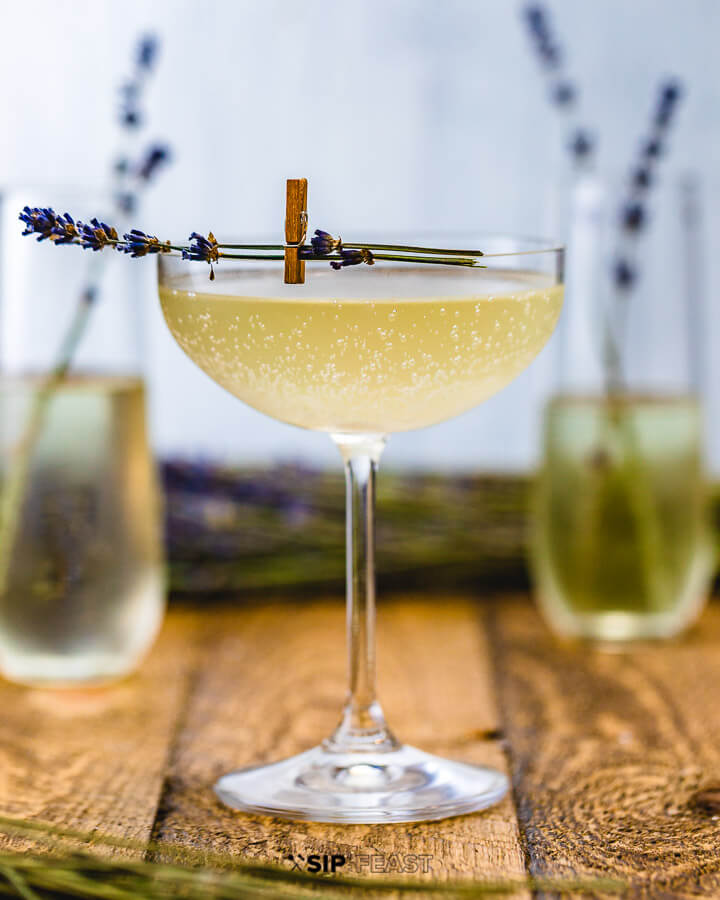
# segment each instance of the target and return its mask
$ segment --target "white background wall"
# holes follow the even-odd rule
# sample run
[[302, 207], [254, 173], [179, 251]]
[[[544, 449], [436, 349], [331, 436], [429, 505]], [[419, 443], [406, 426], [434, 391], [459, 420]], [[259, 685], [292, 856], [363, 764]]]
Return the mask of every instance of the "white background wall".
[[[125, 74], [136, 34], [149, 27], [163, 39], [162, 53], [148, 99], [149, 137], [168, 139], [175, 148], [175, 163], [148, 197], [139, 227], [182, 238], [193, 228], [224, 234], [282, 228], [285, 176], [309, 177], [311, 224], [336, 231], [473, 228], [542, 233], [545, 223], [545, 200], [562, 158], [557, 125], [514, 0], [337, 0], [321, 3], [280, 0], [22, 0], [0, 0], [0, 184], [39, 180], [101, 183], [116, 141], [114, 90]], [[690, 89], [671, 142], [673, 166], [698, 168], [707, 178], [706, 205], [714, 217], [712, 241], [720, 241], [719, 195], [711, 180], [720, 160], [720, 4], [715, 0], [551, 0], [549, 5], [583, 94], [588, 121], [600, 131], [603, 165], [626, 166], [643, 130], [660, 76], [677, 73]], [[233, 400], [185, 359], [166, 334], [155, 302], [150, 298], [152, 338], [151, 380], [153, 433], [160, 451], [252, 458], [280, 457], [335, 461], [326, 438], [274, 423]], [[398, 465], [523, 467], [535, 458], [539, 405], [548, 386], [548, 366], [542, 361], [485, 406], [448, 424], [392, 439], [386, 458]], [[711, 366], [708, 394], [712, 414], [720, 422], [717, 367]], [[707, 335], [709, 351], [720, 339], [717, 303]], [[709, 439], [714, 465], [720, 468], [720, 429], [714, 428]], [[711, 302], [720, 284], [719, 261], [709, 276]]]

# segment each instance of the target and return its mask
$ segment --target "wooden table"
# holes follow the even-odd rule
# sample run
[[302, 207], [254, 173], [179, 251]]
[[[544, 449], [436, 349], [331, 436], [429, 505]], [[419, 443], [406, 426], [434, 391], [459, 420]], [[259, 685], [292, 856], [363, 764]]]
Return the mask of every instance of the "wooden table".
[[[695, 632], [678, 642], [613, 654], [558, 643], [549, 636], [526, 597], [383, 599], [379, 615], [380, 694], [394, 730], [404, 739], [434, 752], [499, 767], [512, 775], [514, 794], [487, 812], [429, 824], [374, 826], [344, 826], [286, 822], [231, 812], [218, 805], [210, 788], [216, 777], [234, 767], [275, 759], [310, 746], [334, 727], [344, 692], [343, 602], [339, 601], [171, 612], [157, 645], [137, 676], [111, 688], [65, 692], [33, 691], [5, 684], [0, 687], [0, 813], [141, 841], [171, 842], [235, 857], [290, 863], [285, 857], [338, 853], [348, 858], [342, 873], [383, 878], [369, 869], [398, 868], [411, 853], [428, 859], [426, 879], [616, 875], [632, 884], [632, 893], [677, 897], [720, 896], [720, 805], [713, 811], [710, 787], [720, 784], [720, 605], [710, 606]], [[27, 839], [5, 839], [20, 851], [28, 846]]]

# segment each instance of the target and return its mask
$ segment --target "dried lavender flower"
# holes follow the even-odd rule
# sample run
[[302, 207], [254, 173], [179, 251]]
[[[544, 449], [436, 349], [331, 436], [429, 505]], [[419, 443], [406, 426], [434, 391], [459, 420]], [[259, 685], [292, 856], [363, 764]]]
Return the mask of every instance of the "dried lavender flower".
[[672, 79], [664, 84], [661, 88], [660, 95], [654, 121], [655, 126], [659, 129], [665, 129], [670, 125], [677, 103], [682, 95], [682, 87], [679, 81]]
[[109, 246], [114, 247], [119, 240], [117, 230], [113, 227], [93, 217], [90, 222], [85, 224], [78, 222], [77, 224], [79, 232], [79, 242], [84, 249], [91, 249], [96, 252]]
[[219, 254], [218, 243], [213, 233], [209, 232], [207, 238], [198, 232], [194, 232], [189, 236], [190, 246], [182, 251], [183, 258], [189, 260], [212, 262], [217, 262], [219, 258]]
[[135, 195], [129, 191], [120, 191], [116, 193], [114, 198], [117, 209], [124, 215], [130, 216], [136, 211], [137, 199]]
[[663, 86], [661, 97], [661, 103], [664, 105], [674, 105], [680, 98], [682, 94], [682, 87], [678, 80], [672, 79]]
[[662, 153], [662, 143], [659, 138], [655, 137], [646, 142], [642, 151], [644, 156], [654, 159], [658, 158]]
[[52, 208], [32, 208], [25, 206], [19, 215], [19, 219], [24, 223], [26, 227], [22, 234], [27, 235], [33, 234], [37, 235], [37, 240], [40, 241], [47, 239], [52, 239], [54, 231], [58, 224], [58, 218]]
[[157, 57], [159, 46], [159, 42], [156, 36], [152, 32], [142, 36], [138, 43], [137, 50], [137, 64], [140, 69], [150, 70], [153, 66]]
[[142, 117], [138, 109], [134, 107], [125, 106], [121, 110], [121, 124], [125, 127], [131, 129], [139, 128], [142, 122]]
[[595, 142], [588, 132], [577, 126], [578, 102], [580, 93], [576, 84], [568, 75], [564, 66], [564, 53], [553, 31], [547, 9], [543, 5], [534, 4], [524, 7], [523, 14], [533, 47], [546, 74], [548, 81], [548, 95], [551, 103], [567, 117], [569, 117], [571, 133], [567, 146], [576, 168], [584, 168], [588, 163], [595, 148]]
[[211, 230], [206, 237], [197, 232], [193, 232], [190, 236], [190, 247], [182, 250], [182, 257], [187, 260], [206, 261], [210, 266], [210, 280], [214, 280], [215, 276], [214, 272], [213, 263], [218, 261], [220, 254], [217, 241]]
[[634, 285], [637, 274], [633, 266], [625, 259], [622, 258], [617, 260], [614, 266], [613, 272], [615, 283], [620, 289], [629, 289]]
[[122, 248], [123, 252], [134, 258], [143, 257], [149, 254], [162, 253], [169, 253], [171, 249], [169, 241], [162, 242], [155, 236], [149, 235], [142, 231], [137, 229], [133, 229], [129, 232], [124, 234], [123, 237], [125, 244]]
[[79, 236], [80, 221], [76, 224], [72, 217], [67, 213], [58, 216], [52, 208], [31, 208], [26, 206], [19, 215], [19, 219], [25, 223], [25, 229], [22, 233], [23, 235], [36, 234], [38, 242], [46, 239], [58, 244], [73, 243]]
[[80, 236], [78, 229], [82, 227], [82, 223], [74, 221], [70, 214], [66, 212], [63, 216], [58, 216], [50, 239], [57, 244], [65, 244], [75, 242]]
[[557, 68], [561, 61], [561, 52], [558, 45], [553, 41], [546, 10], [542, 6], [536, 5], [525, 8], [525, 17], [532, 37], [541, 60], [548, 68]]
[[640, 231], [645, 224], [646, 220], [646, 215], [644, 207], [641, 203], [637, 202], [627, 203], [621, 214], [621, 223], [623, 228], [627, 231]]
[[334, 260], [330, 262], [331, 267], [336, 270], [349, 266], [365, 263], [369, 265], [374, 265], [374, 257], [371, 251], [366, 249], [346, 249], [344, 248], [340, 250], [341, 260]]
[[646, 190], [652, 185], [653, 177], [651, 170], [646, 166], [639, 166], [632, 175], [632, 184], [639, 190]]
[[554, 103], [559, 106], [568, 106], [573, 103], [576, 97], [576, 91], [574, 86], [568, 81], [559, 81], [552, 89], [551, 97]]
[[578, 129], [571, 140], [569, 146], [571, 153], [578, 159], [583, 159], [587, 157], [593, 152], [594, 146], [594, 140], [590, 133], [583, 129]]
[[169, 147], [163, 144], [156, 144], [150, 146], [147, 151], [137, 170], [137, 177], [144, 181], [150, 181], [161, 167], [169, 162], [171, 158], [171, 153]]
[[[623, 239], [629, 241], [635, 240], [640, 232], [647, 227], [648, 215], [646, 196], [655, 179], [655, 166], [665, 150], [665, 133], [671, 121], [677, 104], [682, 95], [681, 84], [673, 78], [661, 84], [655, 109], [652, 114], [650, 133], [642, 143], [638, 161], [636, 166], [629, 175], [629, 192], [619, 212], [619, 224], [623, 234]], [[626, 293], [632, 290], [637, 283], [639, 275], [637, 267], [629, 262], [622, 254], [612, 263], [611, 275], [617, 290]], [[609, 382], [618, 380], [609, 377]]]
[[311, 244], [314, 252], [319, 255], [327, 255], [331, 253], [342, 249], [342, 238], [335, 238], [327, 232], [319, 229], [315, 229], [314, 236], [311, 240]]
[[157, 38], [151, 34], [141, 36], [137, 46], [135, 60], [136, 70], [133, 77], [121, 86], [122, 99], [120, 113], [120, 123], [123, 127], [133, 130], [142, 126], [143, 118], [140, 107], [140, 102], [144, 78], [152, 69], [157, 56], [159, 44]]

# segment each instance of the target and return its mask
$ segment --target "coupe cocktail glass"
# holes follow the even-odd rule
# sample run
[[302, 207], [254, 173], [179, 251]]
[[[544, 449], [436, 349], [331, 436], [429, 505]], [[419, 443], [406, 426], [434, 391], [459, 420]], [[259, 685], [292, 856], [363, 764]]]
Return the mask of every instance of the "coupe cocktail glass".
[[222, 261], [212, 283], [205, 268], [171, 257], [159, 257], [160, 298], [165, 319], [178, 344], [206, 373], [245, 403], [283, 422], [327, 433], [338, 447], [345, 463], [347, 502], [347, 634], [349, 649], [349, 691], [340, 723], [332, 735], [315, 748], [280, 762], [246, 768], [221, 777], [215, 788], [220, 800], [234, 808], [293, 819], [351, 823], [405, 822], [438, 819], [489, 807], [507, 793], [507, 777], [492, 769], [443, 759], [399, 742], [388, 728], [375, 692], [375, 634], [374, 511], [376, 469], [388, 434], [431, 425], [466, 411], [500, 390], [531, 363], [552, 334], [562, 306], [563, 250], [545, 242], [494, 237], [446, 238], [401, 243], [480, 248], [488, 254], [478, 261], [487, 268], [384, 262], [337, 272], [324, 263], [308, 263], [303, 285], [284, 285], [282, 263]]

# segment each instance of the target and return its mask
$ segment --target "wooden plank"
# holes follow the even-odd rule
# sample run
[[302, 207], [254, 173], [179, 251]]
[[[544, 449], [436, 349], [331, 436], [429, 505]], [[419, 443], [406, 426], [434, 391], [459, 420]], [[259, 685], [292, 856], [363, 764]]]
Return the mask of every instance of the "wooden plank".
[[[155, 831], [157, 840], [266, 861], [283, 862], [288, 855], [343, 853], [349, 860], [343, 874], [369, 874], [363, 856], [387, 857], [396, 852], [404, 862], [409, 853], [429, 856], [430, 877], [441, 879], [460, 877], [522, 877], [526, 871], [511, 799], [486, 812], [428, 824], [359, 826], [295, 823], [234, 812], [219, 805], [210, 789], [218, 776], [236, 767], [278, 759], [314, 745], [336, 726], [345, 689], [344, 613], [341, 601], [300, 606], [279, 605], [216, 614], [216, 636], [208, 647], [211, 661], [197, 681], [170, 766], [168, 784]], [[449, 600], [439, 603], [381, 602], [378, 627], [380, 694], [392, 727], [407, 741], [421, 744], [425, 749], [505, 769], [505, 759], [497, 737], [497, 715], [488, 678], [485, 642], [474, 605]]]
[[[0, 815], [31, 820], [83, 832], [92, 831], [143, 844], [148, 842], [161, 792], [169, 750], [195, 661], [195, 649], [199, 633], [197, 614], [188, 612], [170, 615], [147, 660], [135, 675], [111, 687], [66, 690], [28, 689], [0, 682]], [[27, 839], [3, 837], [2, 848], [27, 849], [34, 845]], [[118, 851], [131, 856], [142, 857], [142, 849]], [[112, 851], [98, 845], [96, 851], [112, 855]]]
[[720, 895], [720, 810], [703, 810], [696, 793], [720, 782], [720, 606], [711, 606], [694, 632], [680, 641], [639, 646], [618, 654], [555, 641], [525, 601], [498, 604], [490, 630], [497, 670], [498, 688], [510, 749], [519, 817], [533, 875], [618, 876], [633, 883], [633, 895], [688, 897]]

